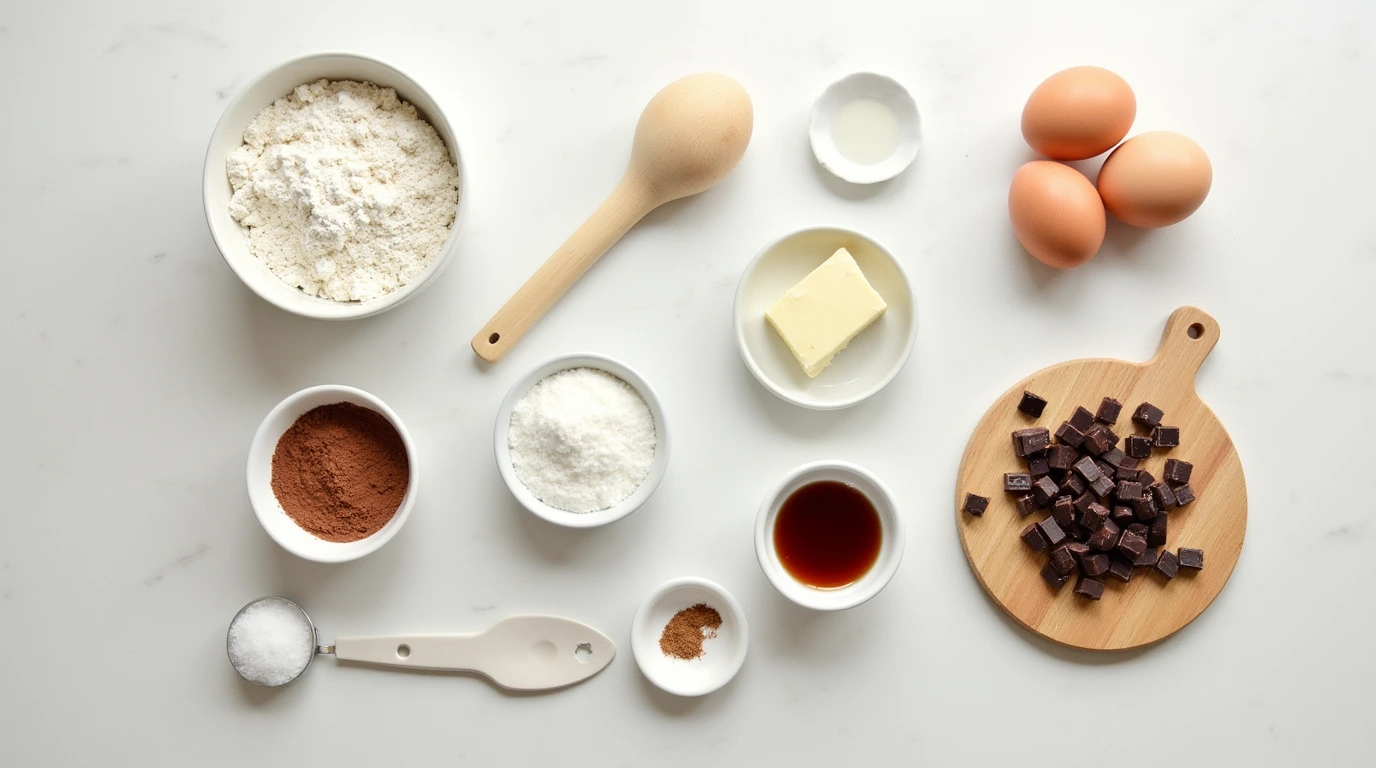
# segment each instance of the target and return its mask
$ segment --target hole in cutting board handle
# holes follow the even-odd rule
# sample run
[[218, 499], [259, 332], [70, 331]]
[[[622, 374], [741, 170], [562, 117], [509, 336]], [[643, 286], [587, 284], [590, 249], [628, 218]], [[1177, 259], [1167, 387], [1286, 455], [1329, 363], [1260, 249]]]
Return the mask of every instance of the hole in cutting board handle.
[[495, 332], [488, 337], [488, 343], [491, 345], [495, 345], [500, 339], [500, 334]]
[[584, 664], [589, 663], [592, 652], [592, 648], [590, 643], [582, 643], [577, 646], [574, 651], [574, 656], [577, 661]]
[[1204, 333], [1204, 326], [1200, 323], [1196, 322], [1187, 327], [1187, 335], [1192, 339], [1198, 339], [1202, 337]]
[[411, 650], [408, 644], [400, 644], [396, 650], [396, 655], [400, 658], [404, 659], [409, 657]]

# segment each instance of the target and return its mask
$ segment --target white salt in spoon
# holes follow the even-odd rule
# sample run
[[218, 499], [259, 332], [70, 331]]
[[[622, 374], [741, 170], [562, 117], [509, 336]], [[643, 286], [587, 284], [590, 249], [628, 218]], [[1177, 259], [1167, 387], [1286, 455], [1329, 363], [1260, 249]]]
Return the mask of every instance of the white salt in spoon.
[[307, 613], [295, 603], [282, 597], [263, 597], [249, 603], [235, 615], [228, 630], [227, 649], [231, 664], [244, 679], [259, 686], [278, 687], [294, 681], [305, 671], [316, 654], [333, 654], [338, 660], [400, 668], [479, 673], [503, 688], [520, 691], [539, 691], [569, 686], [594, 676], [612, 662], [616, 647], [610, 638], [587, 625], [569, 619], [542, 615], [517, 615], [503, 619], [485, 631], [471, 634], [427, 634], [336, 638], [334, 645], [319, 645], [317, 633]]

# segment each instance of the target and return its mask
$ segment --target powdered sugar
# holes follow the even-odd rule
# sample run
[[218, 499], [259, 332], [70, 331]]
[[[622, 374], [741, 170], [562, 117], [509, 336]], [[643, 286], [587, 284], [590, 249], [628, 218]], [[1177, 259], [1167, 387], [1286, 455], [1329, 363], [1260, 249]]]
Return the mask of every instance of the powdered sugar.
[[367, 83], [323, 80], [300, 86], [259, 113], [244, 132], [244, 144], [231, 152], [225, 167], [233, 191], [229, 214], [248, 229], [250, 251], [284, 281], [310, 294], [340, 301], [364, 301], [386, 295], [418, 276], [437, 256], [449, 234], [458, 202], [458, 172], [443, 141], [411, 104], [399, 100], [394, 90]]
[[571, 512], [586, 513], [613, 507], [632, 495], [649, 474], [658, 444], [654, 418], [640, 393], [619, 378], [599, 369], [573, 368], [550, 375], [531, 388], [513, 407], [507, 439], [513, 468], [520, 482], [545, 504]]

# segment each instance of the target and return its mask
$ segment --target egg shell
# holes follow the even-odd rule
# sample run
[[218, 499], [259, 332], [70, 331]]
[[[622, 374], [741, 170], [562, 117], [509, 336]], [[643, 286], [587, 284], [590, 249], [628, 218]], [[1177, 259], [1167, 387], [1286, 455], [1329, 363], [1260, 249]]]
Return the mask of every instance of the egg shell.
[[1212, 167], [1207, 155], [1199, 145], [1187, 137], [1168, 131], [1143, 133], [1123, 143], [1106, 159], [1099, 173], [1097, 187], [1105, 206], [1115, 217], [1132, 226], [1147, 228], [1165, 227], [1180, 222], [1195, 212], [1206, 199], [1212, 183]]
[[1051, 161], [1038, 160], [1026, 163], [1014, 175], [1009, 192], [1009, 213], [1015, 235], [1029, 253], [1048, 266], [1061, 269], [1079, 266], [1093, 257], [1102, 245], [1105, 236], [1106, 218], [1104, 207], [1094, 186], [1084, 175], [1065, 165]]
[[1044, 80], [1031, 94], [1022, 113], [1021, 126], [1024, 139], [1038, 153], [1055, 160], [1083, 160], [1106, 152], [1125, 137], [1135, 119], [1136, 103], [1134, 92], [1124, 79], [1109, 70], [1092, 66], [1080, 66], [1061, 71]]

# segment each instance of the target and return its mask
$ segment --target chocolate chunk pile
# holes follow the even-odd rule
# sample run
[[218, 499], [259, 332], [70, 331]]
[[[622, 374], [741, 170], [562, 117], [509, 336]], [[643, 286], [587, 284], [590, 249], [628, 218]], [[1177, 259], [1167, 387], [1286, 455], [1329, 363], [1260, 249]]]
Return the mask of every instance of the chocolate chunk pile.
[[[1105, 576], [1129, 583], [1137, 568], [1150, 568], [1169, 581], [1182, 569], [1203, 569], [1203, 550], [1180, 548], [1177, 554], [1166, 549], [1169, 509], [1190, 504], [1197, 498], [1189, 483], [1193, 466], [1188, 462], [1168, 457], [1160, 481], [1140, 466], [1155, 450], [1168, 451], [1180, 445], [1180, 428], [1163, 425], [1164, 411], [1144, 401], [1131, 413], [1131, 420], [1143, 433], [1120, 438], [1113, 430], [1122, 410], [1121, 402], [1105, 396], [1095, 413], [1081, 406], [1053, 434], [1042, 426], [1012, 432], [1013, 452], [1026, 463], [1026, 471], [1005, 473], [1004, 490], [1015, 495], [1017, 512], [1025, 517], [1046, 508], [1050, 515], [1025, 527], [1019, 536], [1035, 552], [1048, 552], [1048, 560], [1040, 575], [1056, 591], [1076, 576], [1075, 594], [1098, 601], [1105, 590]], [[1025, 391], [1017, 409], [1034, 418], [1040, 417], [1048, 401]], [[977, 517], [986, 511], [990, 499], [968, 492], [962, 508]]]

